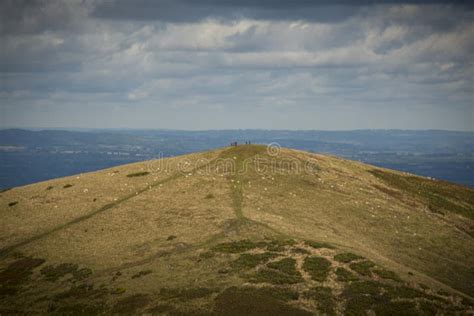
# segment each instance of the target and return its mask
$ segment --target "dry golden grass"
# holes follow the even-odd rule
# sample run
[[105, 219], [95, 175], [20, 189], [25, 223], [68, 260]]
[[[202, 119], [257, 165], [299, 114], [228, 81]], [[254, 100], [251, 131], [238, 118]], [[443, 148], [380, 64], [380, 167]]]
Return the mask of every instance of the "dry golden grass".
[[[469, 298], [474, 295], [474, 245], [471, 232], [474, 225], [470, 211], [473, 207], [469, 189], [436, 182], [425, 183], [426, 179], [333, 157], [283, 149], [275, 156], [270, 155], [264, 146], [246, 145], [154, 161], [137, 163], [21, 187], [0, 193], [0, 272], [8, 286], [0, 287], [0, 313], [23, 311], [31, 312], [112, 313], [121, 309], [134, 313], [147, 311], [208, 313], [215, 307], [221, 313], [234, 291], [244, 300], [260, 286], [276, 286], [298, 293], [298, 298], [270, 297], [267, 290], [254, 292], [264, 301], [294, 313], [321, 312], [343, 313], [346, 309], [400, 312], [413, 308], [388, 301], [384, 307], [373, 302], [356, 305], [357, 295], [350, 286], [355, 280], [379, 282], [377, 286], [386, 289], [401, 283], [414, 290], [421, 283], [428, 285], [423, 299], [413, 298], [414, 306], [422, 308], [418, 300], [424, 300], [423, 308], [469, 310]], [[378, 266], [367, 268], [363, 274], [350, 268], [350, 263], [334, 259], [335, 254], [351, 252], [374, 262]], [[320, 281], [313, 279], [305, 268], [305, 259], [312, 256], [331, 262]], [[74, 267], [78, 271], [93, 271], [80, 280], [73, 271], [51, 276], [49, 281], [40, 271], [64, 271], [60, 267]], [[235, 262], [245, 262], [264, 253], [269, 258], [239, 270]], [[16, 269], [19, 260], [45, 260], [42, 266]], [[415, 180], [425, 191], [420, 194], [396, 184]], [[296, 267], [295, 277], [275, 268], [284, 263]], [[225, 245], [236, 251], [219, 251], [217, 245], [230, 241], [237, 243]], [[444, 300], [435, 292], [440, 289], [447, 291], [449, 300]], [[439, 212], [434, 212], [429, 202], [438, 207]], [[244, 287], [250, 279], [252, 290]], [[254, 308], [273, 311], [262, 305]], [[306, 241], [317, 241], [316, 248]], [[321, 303], [329, 297], [332, 304]], [[365, 284], [353, 288], [365, 290]], [[238, 170], [230, 169], [229, 160]], [[315, 264], [313, 275], [319, 275]], [[436, 200], [429, 200], [433, 191]]]

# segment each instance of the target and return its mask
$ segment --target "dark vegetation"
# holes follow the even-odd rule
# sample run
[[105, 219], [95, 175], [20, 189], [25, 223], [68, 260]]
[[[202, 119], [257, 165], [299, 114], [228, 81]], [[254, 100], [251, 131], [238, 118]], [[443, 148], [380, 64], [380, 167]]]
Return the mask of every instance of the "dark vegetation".
[[344, 263], [348, 263], [356, 260], [363, 259], [364, 259], [363, 257], [356, 255], [352, 253], [342, 253], [335, 255], [334, 258], [336, 261]]
[[253, 275], [249, 277], [249, 281], [253, 283], [267, 283], [279, 285], [290, 284], [295, 284], [303, 281], [303, 279], [299, 273], [291, 274], [284, 273], [277, 270], [269, 269], [264, 268], [259, 270]]
[[111, 312], [115, 314], [129, 315], [137, 313], [137, 311], [143, 308], [148, 304], [150, 300], [148, 296], [144, 294], [138, 294], [130, 296], [121, 299], [115, 304]]
[[317, 249], [324, 248], [331, 249], [335, 249], [335, 247], [327, 243], [321, 242], [309, 241], [305, 241], [305, 244], [313, 248]]
[[74, 185], [70, 184], [67, 184], [62, 187], [64, 188], [70, 188]]
[[279, 295], [273, 295], [273, 291], [250, 287], [236, 288], [238, 287], [232, 287], [227, 289], [216, 297], [214, 313], [218, 315], [233, 315], [237, 316], [244, 315], [287, 315], [302, 316], [311, 315], [313, 314], [305, 310], [299, 309], [286, 303], [295, 296], [289, 292], [285, 294], [281, 292]]
[[207, 297], [218, 291], [217, 289], [211, 288], [199, 287], [194, 288], [162, 288], [159, 293], [159, 296], [164, 299], [177, 299], [181, 301], [184, 301]]
[[278, 261], [270, 262], [272, 263], [267, 264], [267, 267], [274, 269], [286, 274], [291, 275], [299, 275], [299, 273], [296, 269], [296, 260], [293, 258], [285, 258]]
[[53, 265], [46, 266], [40, 270], [41, 274], [45, 277], [45, 279], [49, 281], [54, 282], [63, 277], [67, 275], [71, 275], [74, 280], [79, 281], [84, 280], [92, 274], [91, 270], [87, 268], [81, 268], [80, 270], [77, 264], [68, 263], [64, 263], [56, 266], [51, 266]]
[[132, 276], [131, 278], [134, 279], [139, 278], [141, 277], [152, 273], [152, 270], [143, 270], [145, 271], [140, 271]]
[[358, 280], [358, 277], [354, 274], [345, 268], [339, 267], [335, 269], [336, 279], [339, 281], [347, 282], [348, 281], [353, 281]]
[[13, 201], [15, 202], [11, 202], [7, 205], [10, 207], [14, 206], [18, 204], [18, 201]]
[[[24, 257], [20, 254], [14, 254], [18, 258], [0, 272], [0, 299], [20, 293], [34, 283], [42, 280], [55, 284], [66, 284], [68, 288], [54, 295], [48, 307], [48, 314], [70, 315], [126, 314], [133, 315], [142, 313], [180, 315], [184, 314], [201, 315], [312, 315], [310, 311], [296, 305], [298, 300], [310, 301], [317, 315], [334, 315], [342, 311], [346, 315], [365, 315], [370, 312], [379, 315], [410, 315], [461, 314], [472, 302], [464, 297], [461, 304], [452, 305], [452, 294], [446, 291], [431, 292], [426, 286], [419, 289], [403, 282], [397, 274], [376, 265], [372, 262], [353, 253], [339, 253], [332, 258], [342, 266], [333, 268], [331, 261], [323, 257], [312, 255], [298, 243], [292, 240], [260, 241], [241, 240], [218, 244], [210, 251], [202, 253], [198, 258], [209, 258], [217, 255], [217, 260], [225, 257], [232, 258], [228, 273], [259, 285], [234, 287], [191, 287], [161, 288], [156, 298], [143, 294], [123, 295], [127, 289], [120, 287], [110, 288], [103, 284], [96, 286], [88, 278], [93, 272], [86, 268], [79, 268], [78, 264], [66, 263], [55, 265], [44, 265], [44, 260]], [[316, 286], [307, 284], [301, 275], [295, 258], [291, 255], [297, 249], [302, 249], [306, 252], [296, 251], [299, 258], [303, 254], [303, 264], [301, 268], [309, 274], [314, 281], [323, 282], [327, 280], [329, 273], [334, 272], [342, 293], [326, 286]], [[135, 279], [140, 278], [152, 272], [151, 270], [140, 270], [130, 278]], [[348, 267], [365, 277], [360, 279]], [[281, 249], [281, 252], [269, 251], [268, 248]], [[7, 314], [14, 312], [3, 309], [0, 312]], [[40, 273], [32, 274], [37, 267]], [[117, 271], [114, 277], [123, 274]], [[48, 300], [49, 296], [44, 296], [42, 300]], [[370, 281], [366, 277], [374, 277]]]
[[378, 268], [373, 270], [373, 273], [383, 279], [390, 279], [394, 281], [400, 282], [402, 281], [398, 275], [395, 272], [381, 268]]
[[305, 293], [305, 298], [312, 299], [316, 301], [318, 311], [323, 314], [330, 315], [335, 315], [335, 303], [331, 288], [327, 287], [315, 287], [306, 292]]
[[232, 267], [237, 270], [244, 269], [254, 268], [259, 265], [264, 263], [273, 258], [277, 256], [277, 254], [268, 252], [264, 252], [266, 253], [254, 254], [249, 254], [245, 253], [240, 255], [239, 258], [232, 262]]
[[21, 258], [9, 264], [5, 269], [0, 272], [0, 297], [7, 295], [14, 295], [18, 293], [21, 289], [24, 284], [28, 282], [33, 272], [33, 270], [43, 264], [45, 261], [44, 259], [26, 258]]
[[145, 176], [150, 174], [151, 173], [145, 171], [143, 172], [139, 172], [128, 174], [127, 177], [136, 177]]
[[[400, 175], [396, 173], [374, 169], [370, 171], [373, 175], [387, 183], [389, 185], [394, 187], [407, 194], [412, 198], [417, 200], [421, 200], [429, 205], [429, 209], [435, 213], [454, 212], [471, 219], [474, 219], [474, 210], [471, 205], [474, 205], [474, 190], [466, 187], [444, 181], [427, 179], [421, 177]], [[459, 203], [459, 201], [466, 201], [470, 206]]]
[[303, 269], [310, 275], [313, 280], [321, 282], [325, 281], [329, 273], [331, 265], [330, 261], [324, 258], [320, 257], [313, 256], [305, 258], [303, 265]]
[[356, 262], [350, 264], [350, 268], [358, 273], [363, 276], [371, 276], [371, 268], [372, 268], [376, 265], [372, 262], [367, 260], [366, 261]]

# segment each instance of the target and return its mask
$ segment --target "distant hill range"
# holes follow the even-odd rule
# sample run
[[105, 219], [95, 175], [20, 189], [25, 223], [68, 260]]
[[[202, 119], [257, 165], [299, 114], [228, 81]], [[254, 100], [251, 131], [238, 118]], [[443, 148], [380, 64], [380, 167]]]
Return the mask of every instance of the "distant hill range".
[[169, 158], [139, 162], [10, 189], [0, 193], [0, 314], [48, 314], [71, 315], [125, 314], [170, 315], [426, 315], [447, 314], [470, 315], [474, 312], [474, 190], [467, 187], [335, 157], [273, 146], [238, 145]]
[[284, 147], [335, 155], [380, 166], [445, 180], [474, 187], [474, 133], [469, 132], [381, 130], [335, 131], [294, 131], [238, 130], [204, 131], [142, 130], [97, 130], [79, 131], [0, 129], [0, 188], [7, 188], [70, 175], [85, 172], [97, 170], [122, 164], [153, 159], [161, 156], [168, 157], [225, 146], [235, 141], [242, 143], [249, 140], [256, 144], [277, 143]]

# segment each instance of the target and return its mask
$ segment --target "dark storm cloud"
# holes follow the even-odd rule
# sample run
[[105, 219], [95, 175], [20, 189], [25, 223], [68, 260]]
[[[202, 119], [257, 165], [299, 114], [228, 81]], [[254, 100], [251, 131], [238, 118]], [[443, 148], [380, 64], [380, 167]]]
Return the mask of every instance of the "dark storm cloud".
[[15, 34], [27, 34], [40, 33], [46, 31], [64, 30], [63, 31], [74, 29], [80, 21], [81, 18], [84, 18], [91, 7], [92, 3], [83, 1], [36, 0], [4, 0], [0, 2], [0, 34], [4, 35]]
[[68, 119], [73, 119], [77, 126], [100, 127], [233, 128], [249, 127], [270, 128], [366, 128], [383, 127], [472, 129], [474, 64], [474, 7], [467, 1], [294, 1], [162, 0], [152, 1], [68, 0], [20, 1], [0, 0], [0, 115], [5, 123], [22, 125], [65, 126]]
[[196, 22], [204, 19], [211, 18], [226, 21], [244, 18], [271, 20], [300, 20], [315, 21], [326, 23], [339, 22], [356, 14], [365, 6], [376, 4], [416, 4], [420, 5], [437, 4], [459, 5], [468, 10], [473, 10], [474, 4], [470, 1], [463, 1], [409, 0], [405, 1], [399, 0], [374, 1], [352, 0], [294, 0], [290, 1], [274, 0], [205, 0], [201, 1], [185, 0], [141, 0], [135, 1], [118, 0], [114, 1], [108, 1], [98, 4], [93, 13], [97, 17], [117, 19], [157, 20], [176, 23], [187, 22]]

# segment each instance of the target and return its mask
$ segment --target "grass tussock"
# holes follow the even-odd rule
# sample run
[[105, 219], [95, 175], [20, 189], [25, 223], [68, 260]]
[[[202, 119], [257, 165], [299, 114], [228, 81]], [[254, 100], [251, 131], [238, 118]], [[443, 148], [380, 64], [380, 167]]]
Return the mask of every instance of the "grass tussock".
[[303, 265], [303, 269], [310, 275], [313, 280], [321, 282], [325, 281], [328, 276], [331, 266], [331, 262], [325, 258], [313, 256], [305, 258]]
[[335, 260], [342, 263], [348, 263], [357, 260], [364, 259], [364, 257], [359, 256], [355, 254], [347, 252], [348, 253], [341, 253], [334, 256], [334, 260]]
[[336, 278], [339, 281], [345, 282], [354, 281], [358, 280], [358, 278], [355, 274], [344, 268], [340, 267], [339, 267], [335, 270]]
[[44, 259], [32, 258], [22, 258], [11, 263], [4, 269], [0, 273], [0, 297], [4, 296], [13, 295], [17, 294], [20, 290], [22, 286], [30, 280], [30, 276], [33, 274], [33, 270], [43, 264], [45, 261]]
[[231, 316], [244, 315], [277, 315], [308, 316], [313, 314], [307, 311], [288, 304], [286, 298], [289, 296], [285, 295], [282, 299], [281, 295], [274, 295], [274, 292], [267, 289], [262, 289], [250, 287], [244, 287], [240, 288], [232, 287], [225, 290], [225, 291], [218, 295], [215, 301], [214, 314], [219, 315], [227, 315]]
[[105, 307], [101, 304], [90, 304], [74, 303], [60, 306], [52, 312], [57, 315], [101, 315], [105, 314]]
[[81, 284], [79, 285], [74, 285], [68, 290], [64, 292], [60, 293], [56, 295], [56, 299], [62, 300], [67, 299], [84, 299], [88, 300], [101, 298], [107, 295], [108, 291], [104, 288], [96, 289], [93, 284]]
[[152, 273], [152, 270], [142, 270], [144, 271], [140, 271], [132, 276], [131, 278], [133, 279], [140, 278], [147, 275]]
[[350, 263], [349, 267], [354, 271], [363, 276], [371, 276], [372, 274], [371, 269], [376, 266], [375, 265], [374, 263], [368, 260], [365, 261]]
[[324, 242], [306, 241], [305, 242], [306, 245], [315, 249], [319, 249], [323, 248], [330, 249], [335, 249], [335, 247], [330, 244]]
[[265, 243], [260, 242], [256, 242], [245, 239], [246, 240], [235, 241], [223, 243], [217, 245], [212, 248], [212, 250], [216, 252], [229, 253], [239, 253], [265, 246]]
[[402, 281], [400, 277], [395, 272], [381, 268], [377, 268], [372, 271], [373, 273], [383, 279], [389, 279], [397, 282], [401, 282]]
[[259, 254], [247, 254], [245, 253], [240, 255], [238, 259], [237, 259], [231, 264], [233, 268], [237, 270], [240, 269], [247, 269], [254, 268], [261, 264], [265, 263], [271, 259], [276, 257], [277, 255], [278, 254], [267, 252]]
[[10, 207], [14, 206], [18, 204], [18, 201], [14, 201], [12, 202], [11, 202], [7, 205]]
[[150, 173], [146, 171], [142, 171], [144, 172], [138, 172], [127, 174], [127, 177], [131, 178], [132, 177], [139, 177], [149, 175]]
[[335, 301], [332, 292], [331, 288], [327, 287], [316, 287], [311, 289], [305, 293], [305, 298], [314, 300], [316, 303], [317, 309], [319, 313], [327, 315], [335, 315]]
[[177, 299], [181, 301], [185, 301], [197, 299], [209, 296], [218, 291], [217, 289], [201, 287], [197, 287], [195, 288], [162, 288], [159, 293], [160, 297], [164, 299]]
[[138, 294], [129, 296], [119, 300], [114, 306], [111, 313], [115, 314], [130, 315], [135, 314], [141, 309], [146, 307], [150, 301], [148, 295], [142, 294]]
[[288, 274], [281, 272], [277, 270], [269, 269], [261, 269], [249, 278], [249, 281], [253, 283], [268, 283], [277, 285], [294, 284], [299, 283], [305, 281], [299, 273], [295, 274]]
[[293, 258], [285, 258], [278, 261], [268, 263], [267, 266], [268, 267], [272, 269], [274, 269], [286, 274], [291, 275], [299, 275], [299, 273], [296, 268], [296, 260]]
[[85, 268], [79, 269], [77, 264], [68, 263], [64, 263], [56, 266], [50, 265], [45, 267], [40, 270], [41, 273], [47, 281], [54, 282], [63, 277], [69, 274], [73, 277], [74, 280], [79, 281], [83, 280], [90, 276], [92, 273], [91, 269]]

